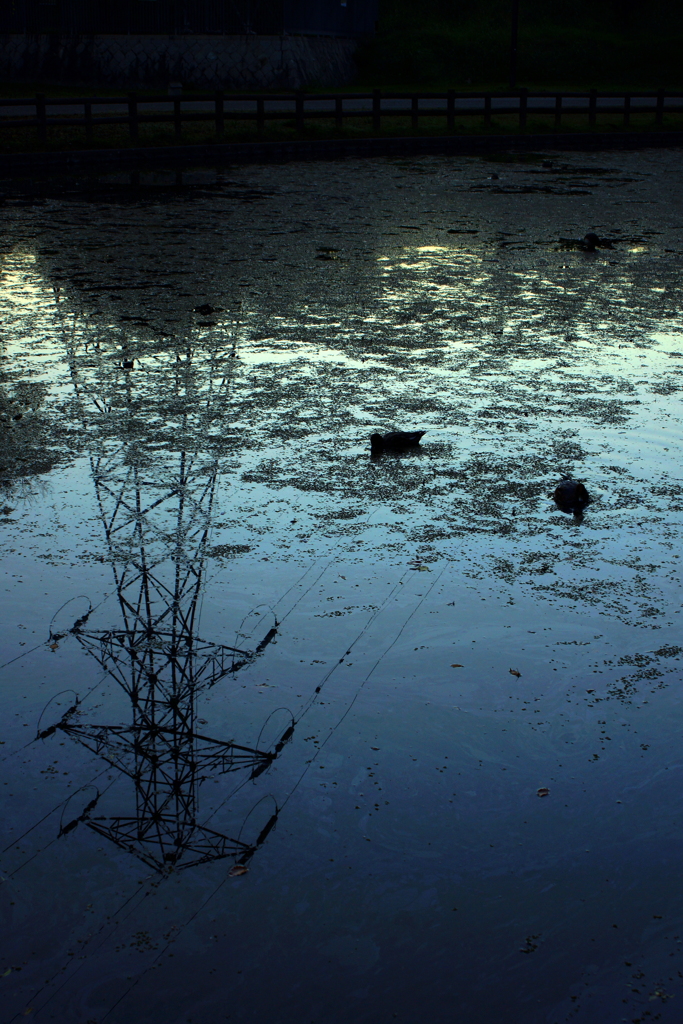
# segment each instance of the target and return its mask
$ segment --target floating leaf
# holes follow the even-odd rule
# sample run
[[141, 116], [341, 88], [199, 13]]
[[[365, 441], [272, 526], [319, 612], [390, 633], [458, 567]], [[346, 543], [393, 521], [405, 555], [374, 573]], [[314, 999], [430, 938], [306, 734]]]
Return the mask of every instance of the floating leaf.
[[528, 954], [532, 953], [536, 951], [538, 947], [538, 945], [535, 940], [539, 939], [541, 935], [532, 935], [526, 937], [526, 946], [520, 949], [521, 952]]
[[8, 967], [1, 975], [0, 973], [0, 977], [6, 977], [12, 972], [12, 968]]
[[549, 795], [549, 789], [546, 787], [542, 787], [537, 790], [537, 795], [540, 797], [545, 797]]
[[249, 868], [245, 865], [241, 864], [234, 864], [229, 873], [229, 876], [232, 877], [240, 876], [248, 873]]
[[518, 670], [511, 668], [510, 667], [509, 672], [509, 673], [518, 678], [522, 677], [521, 676], [521, 674]]

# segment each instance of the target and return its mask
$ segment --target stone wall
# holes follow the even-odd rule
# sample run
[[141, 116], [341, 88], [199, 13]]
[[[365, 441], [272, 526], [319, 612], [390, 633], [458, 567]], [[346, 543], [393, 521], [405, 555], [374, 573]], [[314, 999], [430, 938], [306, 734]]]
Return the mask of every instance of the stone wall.
[[355, 74], [354, 54], [358, 43], [354, 39], [325, 36], [198, 36], [102, 35], [85, 37], [0, 35], [0, 78], [6, 81], [57, 81], [94, 85], [98, 84], [132, 88], [151, 86], [166, 87], [171, 81], [202, 88], [247, 89], [296, 89], [314, 85], [335, 86], [349, 82]]

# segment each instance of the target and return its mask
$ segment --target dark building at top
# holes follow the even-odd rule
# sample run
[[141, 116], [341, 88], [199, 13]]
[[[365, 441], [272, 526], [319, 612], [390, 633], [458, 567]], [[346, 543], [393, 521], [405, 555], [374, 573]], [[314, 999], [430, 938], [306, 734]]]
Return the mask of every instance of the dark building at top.
[[5, 0], [0, 5], [0, 34], [77, 36], [122, 35], [184, 36], [189, 35], [309, 35], [356, 38], [373, 34], [377, 16], [377, 0]]
[[356, 72], [355, 53], [361, 39], [375, 31], [378, 0], [0, 0], [0, 80], [53, 81], [134, 88], [179, 83], [192, 87], [230, 89], [302, 88], [315, 85], [336, 86], [352, 81]]

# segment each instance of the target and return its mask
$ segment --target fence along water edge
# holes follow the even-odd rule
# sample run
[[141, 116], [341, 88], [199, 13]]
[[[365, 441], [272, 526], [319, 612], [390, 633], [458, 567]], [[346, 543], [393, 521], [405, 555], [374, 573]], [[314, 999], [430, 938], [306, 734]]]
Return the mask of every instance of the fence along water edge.
[[[549, 118], [556, 129], [560, 128], [564, 116], [585, 116], [587, 128], [595, 128], [599, 114], [617, 115], [626, 128], [634, 114], [654, 115], [654, 125], [661, 126], [665, 114], [683, 113], [683, 94], [663, 91], [630, 93], [587, 92], [543, 93], [523, 90], [513, 92], [460, 93], [455, 91], [414, 93], [373, 91], [364, 93], [305, 93], [239, 94], [219, 92], [205, 94], [145, 95], [130, 93], [124, 96], [49, 98], [43, 94], [23, 99], [0, 99], [0, 129], [33, 129], [41, 142], [47, 141], [48, 129], [55, 127], [83, 127], [88, 141], [93, 138], [95, 126], [127, 126], [131, 141], [138, 142], [140, 126], [146, 124], [171, 124], [177, 140], [181, 138], [183, 125], [213, 121], [218, 141], [226, 135], [226, 124], [252, 122], [258, 133], [264, 132], [267, 122], [288, 121], [302, 135], [307, 121], [333, 120], [335, 131], [341, 131], [346, 121], [364, 119], [371, 121], [373, 133], [379, 134], [386, 119], [409, 118], [413, 132], [419, 131], [421, 118], [441, 118], [447, 131], [456, 131], [456, 119], [477, 118], [488, 128], [495, 116], [514, 117], [521, 132], [525, 130], [529, 116]], [[24, 108], [33, 110], [30, 116], [22, 116]]]

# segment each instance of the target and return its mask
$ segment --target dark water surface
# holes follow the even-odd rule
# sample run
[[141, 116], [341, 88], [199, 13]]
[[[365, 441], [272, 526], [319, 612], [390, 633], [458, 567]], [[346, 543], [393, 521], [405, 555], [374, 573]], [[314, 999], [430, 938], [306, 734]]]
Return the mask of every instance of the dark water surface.
[[[683, 179], [679, 153], [557, 155], [553, 164], [437, 158], [195, 171], [8, 186], [0, 215], [0, 535], [3, 553], [0, 793], [2, 803], [0, 1019], [86, 1024], [418, 1024], [542, 1024], [680, 1021], [683, 1010], [683, 808], [680, 598]], [[396, 428], [426, 429], [421, 450], [370, 459], [368, 435]], [[560, 512], [549, 496], [565, 472], [583, 480], [594, 499], [582, 519]], [[564, 242], [590, 230], [616, 241], [592, 254]]]

